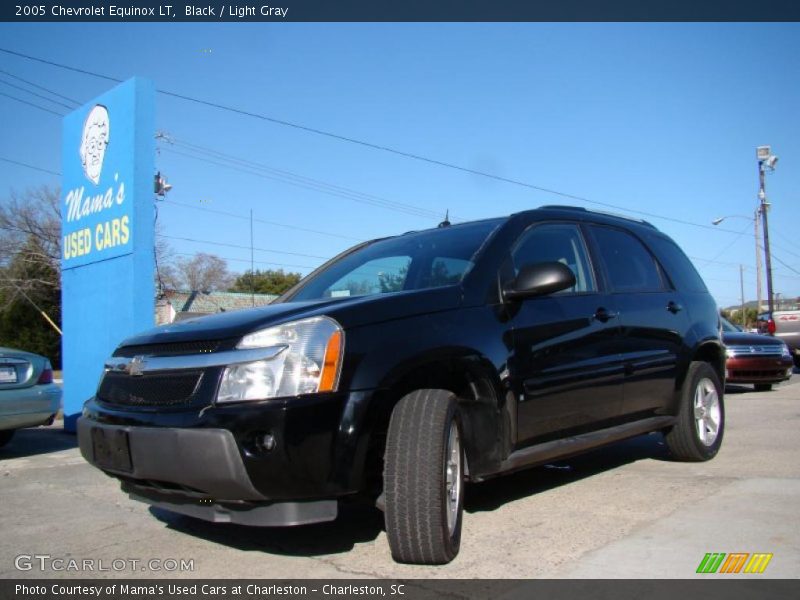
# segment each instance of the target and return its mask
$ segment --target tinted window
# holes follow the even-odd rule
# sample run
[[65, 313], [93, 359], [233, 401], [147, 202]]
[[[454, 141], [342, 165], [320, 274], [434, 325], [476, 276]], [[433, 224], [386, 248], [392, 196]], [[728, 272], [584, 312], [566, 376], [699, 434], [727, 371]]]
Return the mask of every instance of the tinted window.
[[325, 293], [325, 297], [342, 297], [391, 292], [403, 289], [411, 260], [409, 256], [399, 256], [395, 257], [386, 257], [370, 261], [349, 272], [328, 288]]
[[652, 236], [650, 242], [674, 284], [682, 291], [706, 293], [707, 289], [701, 277], [690, 260], [685, 254], [672, 240], [659, 236]]
[[541, 262], [560, 262], [568, 266], [574, 273], [576, 280], [576, 285], [563, 292], [588, 292], [596, 289], [582, 236], [578, 227], [570, 224], [554, 224], [535, 225], [526, 231], [521, 237], [512, 251], [512, 258], [516, 274], [523, 265]]
[[723, 331], [726, 332], [732, 333], [744, 331], [739, 327], [731, 323], [724, 318], [720, 318], [721, 323]]
[[298, 291], [284, 301], [307, 300], [358, 295], [363, 295], [422, 289], [457, 284], [473, 267], [476, 254], [493, 231], [505, 220], [493, 219], [404, 235], [377, 241], [356, 250], [334, 262], [318, 273], [304, 281]]
[[448, 285], [459, 282], [465, 273], [471, 268], [472, 264], [471, 260], [449, 257], [436, 257], [432, 263], [428, 281], [426, 287], [436, 287], [444, 285]]
[[662, 290], [664, 287], [658, 266], [651, 254], [637, 238], [622, 230], [603, 227], [591, 227], [609, 279], [609, 283], [614, 291], [630, 292], [653, 291]]

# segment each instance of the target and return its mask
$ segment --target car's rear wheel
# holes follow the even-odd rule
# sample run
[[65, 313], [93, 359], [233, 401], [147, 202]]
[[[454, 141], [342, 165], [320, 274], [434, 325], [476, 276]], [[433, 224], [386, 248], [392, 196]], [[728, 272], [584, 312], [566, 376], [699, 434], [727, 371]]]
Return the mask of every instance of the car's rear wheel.
[[12, 438], [16, 430], [2, 430], [0, 433], [0, 447], [5, 446]]
[[772, 387], [772, 384], [754, 384], [754, 387], [755, 391], [771, 391]]
[[465, 461], [457, 398], [447, 390], [426, 389], [412, 392], [400, 400], [392, 413], [387, 439], [384, 470], [385, 518], [387, 535], [393, 558], [399, 562], [419, 564], [442, 564], [450, 562], [457, 554], [460, 546], [463, 508], [463, 478]]
[[666, 443], [674, 458], [686, 461], [704, 461], [713, 458], [718, 452], [722, 442], [724, 432], [725, 416], [722, 387], [717, 374], [710, 364], [703, 362], [691, 362], [681, 393], [681, 402], [676, 424], [665, 435]]

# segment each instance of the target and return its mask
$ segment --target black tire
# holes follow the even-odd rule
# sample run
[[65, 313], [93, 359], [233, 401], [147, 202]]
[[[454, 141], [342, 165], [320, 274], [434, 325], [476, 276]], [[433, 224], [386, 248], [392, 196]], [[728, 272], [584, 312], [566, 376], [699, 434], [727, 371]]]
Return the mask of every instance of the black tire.
[[766, 391], [771, 391], [772, 389], [772, 384], [754, 384], [754, 387], [755, 391], [761, 392]]
[[[463, 477], [465, 461], [457, 399], [453, 393], [445, 390], [427, 389], [412, 392], [401, 399], [392, 412], [387, 438], [384, 466], [385, 524], [392, 556], [397, 562], [417, 564], [444, 564], [452, 561], [459, 552], [463, 510]], [[458, 450], [450, 449], [460, 462], [452, 471], [451, 479], [456, 487], [450, 486], [450, 494], [446, 488], [448, 468], [448, 444], [454, 431], [457, 436]], [[458, 495], [451, 505], [451, 492]], [[450, 514], [452, 526], [447, 522]]]
[[[722, 387], [717, 374], [710, 364], [703, 362], [691, 362], [681, 393], [680, 405], [676, 424], [665, 435], [665, 440], [672, 455], [676, 460], [697, 462], [709, 460], [717, 454], [723, 439], [725, 423], [725, 416]], [[718, 421], [716, 435], [713, 436], [705, 421], [700, 425], [695, 415], [695, 403], [698, 392], [703, 398], [710, 398], [711, 387], [716, 395], [718, 411], [714, 413], [713, 402], [709, 402], [709, 406], [700, 407], [700, 416], [708, 414], [713, 418], [716, 413]], [[701, 428], [705, 439], [701, 439]], [[708, 390], [709, 394], [703, 393]]]
[[0, 448], [6, 445], [12, 438], [16, 430], [0, 430]]

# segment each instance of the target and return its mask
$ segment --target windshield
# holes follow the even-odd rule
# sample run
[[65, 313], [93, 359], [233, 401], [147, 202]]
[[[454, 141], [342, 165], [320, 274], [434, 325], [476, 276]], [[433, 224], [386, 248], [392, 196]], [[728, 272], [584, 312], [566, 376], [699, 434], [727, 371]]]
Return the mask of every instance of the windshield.
[[300, 289], [284, 301], [298, 301], [380, 294], [445, 286], [459, 283], [474, 265], [475, 255], [492, 232], [505, 220], [493, 219], [408, 234], [374, 242], [341, 258], [304, 282]]
[[741, 328], [731, 323], [726, 319], [721, 317], [722, 328], [724, 332], [741, 332], [742, 330]]

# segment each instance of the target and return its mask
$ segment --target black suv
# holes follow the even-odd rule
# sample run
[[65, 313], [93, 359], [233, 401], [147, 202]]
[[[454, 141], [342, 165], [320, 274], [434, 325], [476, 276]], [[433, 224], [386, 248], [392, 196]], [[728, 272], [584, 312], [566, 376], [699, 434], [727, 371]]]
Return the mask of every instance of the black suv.
[[172, 511], [214, 521], [270, 526], [303, 524], [335, 520], [340, 500], [370, 496], [383, 511], [391, 552], [398, 562], [437, 564], [452, 561], [459, 549], [465, 481], [479, 481], [648, 432], [661, 431], [674, 458], [698, 462], [715, 456], [723, 440], [725, 356], [716, 306], [690, 261], [674, 242], [646, 222], [569, 207], [548, 206], [506, 217], [453, 225], [367, 242], [346, 251], [314, 271], [270, 306], [205, 317], [160, 327], [124, 341], [109, 359], [95, 397], [86, 402], [78, 427], [81, 452], [90, 463], [119, 479], [130, 496]]

